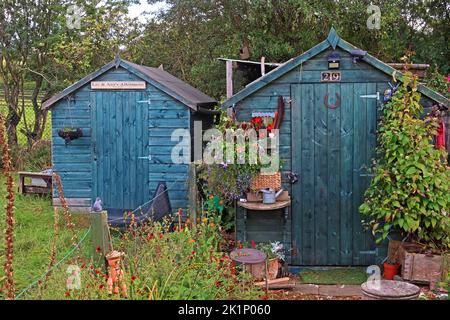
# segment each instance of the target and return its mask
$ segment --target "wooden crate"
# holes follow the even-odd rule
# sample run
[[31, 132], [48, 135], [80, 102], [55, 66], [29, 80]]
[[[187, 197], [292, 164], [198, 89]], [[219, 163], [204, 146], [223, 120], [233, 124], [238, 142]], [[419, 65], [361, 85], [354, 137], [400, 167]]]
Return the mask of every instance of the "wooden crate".
[[448, 255], [440, 255], [420, 253], [419, 246], [409, 243], [405, 243], [400, 246], [398, 253], [401, 265], [401, 274], [403, 279], [411, 282], [427, 284], [439, 282], [445, 280], [448, 270]]

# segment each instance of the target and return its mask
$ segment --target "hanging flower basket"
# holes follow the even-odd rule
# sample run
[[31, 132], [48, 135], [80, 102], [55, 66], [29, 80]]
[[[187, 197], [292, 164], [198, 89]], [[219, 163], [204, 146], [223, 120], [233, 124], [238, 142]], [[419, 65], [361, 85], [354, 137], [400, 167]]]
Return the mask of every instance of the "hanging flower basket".
[[59, 129], [58, 132], [58, 136], [64, 139], [66, 145], [70, 143], [73, 140], [75, 140], [83, 136], [83, 134], [81, 128], [66, 128], [62, 129]]

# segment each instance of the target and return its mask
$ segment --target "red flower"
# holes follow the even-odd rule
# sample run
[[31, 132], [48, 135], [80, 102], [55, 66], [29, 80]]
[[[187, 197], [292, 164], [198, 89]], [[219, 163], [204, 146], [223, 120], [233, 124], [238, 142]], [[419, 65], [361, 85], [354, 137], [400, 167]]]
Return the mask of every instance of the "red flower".
[[95, 270], [95, 274], [100, 274], [100, 271], [99, 270]]
[[269, 124], [267, 127], [268, 132], [269, 131], [272, 131], [274, 127], [273, 124]]
[[216, 281], [216, 285], [215, 283], [216, 287], [220, 287], [222, 284], [222, 282], [220, 281]]
[[84, 269], [86, 265], [86, 263], [83, 263], [81, 266], [82, 269]]
[[270, 298], [266, 295], [265, 295], [260, 298], [263, 300], [267, 300]]
[[254, 248], [256, 248], [256, 244], [255, 241], [251, 241], [251, 246]]
[[162, 238], [163, 238], [163, 234], [161, 233], [159, 233], [159, 237]]
[[243, 249], [243, 245], [241, 244], [239, 244], [238, 248], [241, 249]]
[[68, 291], [66, 291], [65, 294], [66, 297], [70, 297], [70, 292]]
[[105, 287], [104, 286], [102, 283], [99, 287], [100, 291], [101, 290]]
[[133, 282], [138, 278], [134, 275], [131, 276], [131, 281], [133, 281]]
[[99, 253], [101, 252], [101, 247], [99, 246], [96, 247], [96, 252]]
[[91, 269], [89, 270], [94, 270], [94, 266], [92, 265], [91, 264], [89, 268]]
[[191, 254], [194, 255], [197, 253], [194, 251], [192, 251]]

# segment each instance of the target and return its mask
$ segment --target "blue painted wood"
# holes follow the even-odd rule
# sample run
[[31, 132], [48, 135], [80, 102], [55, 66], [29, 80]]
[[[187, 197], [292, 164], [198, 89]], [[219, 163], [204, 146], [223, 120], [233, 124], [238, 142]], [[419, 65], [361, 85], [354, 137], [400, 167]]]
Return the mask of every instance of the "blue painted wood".
[[[340, 143], [341, 127], [340, 108], [328, 109], [327, 124], [328, 128], [327, 132], [328, 136], [327, 146], [328, 170], [327, 196], [328, 200], [327, 225], [328, 234], [327, 235], [327, 264], [335, 265], [339, 265], [340, 253], [340, 240], [341, 234], [339, 229], [340, 217], [340, 209], [339, 188], [341, 181], [341, 176], [339, 171], [341, 146]], [[327, 84], [327, 91], [329, 95], [330, 103], [336, 104], [336, 94], [341, 95], [340, 84]]]
[[339, 167], [341, 179], [340, 190], [340, 242], [340, 265], [352, 265], [353, 261], [352, 254], [353, 216], [355, 212], [353, 205], [353, 153], [354, 125], [353, 121], [354, 111], [353, 84], [341, 84], [341, 98], [342, 104], [340, 109], [341, 123], [340, 143], [341, 147], [340, 158], [340, 167]]

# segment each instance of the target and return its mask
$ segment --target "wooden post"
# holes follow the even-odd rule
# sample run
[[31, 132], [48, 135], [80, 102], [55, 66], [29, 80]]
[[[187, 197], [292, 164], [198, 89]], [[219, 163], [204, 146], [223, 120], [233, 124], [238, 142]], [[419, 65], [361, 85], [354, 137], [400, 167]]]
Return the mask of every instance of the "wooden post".
[[196, 170], [195, 163], [190, 163], [189, 166], [189, 207], [191, 215], [191, 219], [193, 220], [193, 224], [195, 225], [197, 220], [197, 191], [198, 193], [197, 187], [196, 174]]
[[99, 212], [91, 212], [91, 227], [92, 241], [94, 262], [97, 264], [102, 264], [102, 266], [106, 266], [105, 263], [105, 258], [106, 254], [112, 250], [112, 245], [109, 232], [108, 219], [107, 215], [107, 211], [103, 211]]
[[262, 57], [261, 60], [261, 76], [264, 76], [266, 74], [265, 69], [265, 57]]
[[229, 60], [227, 60], [226, 63], [226, 83], [227, 87], [226, 91], [227, 95], [227, 99], [231, 98], [233, 95], [233, 61]]

